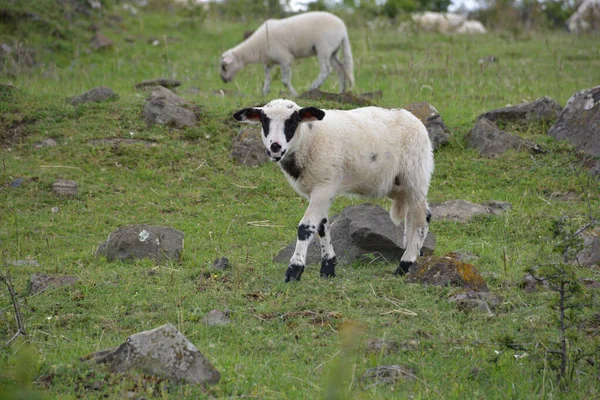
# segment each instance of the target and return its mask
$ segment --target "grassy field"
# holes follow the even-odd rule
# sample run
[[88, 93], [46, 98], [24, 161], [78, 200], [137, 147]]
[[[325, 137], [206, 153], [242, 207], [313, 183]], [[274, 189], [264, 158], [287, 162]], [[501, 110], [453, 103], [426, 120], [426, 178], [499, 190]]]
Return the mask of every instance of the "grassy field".
[[[9, 267], [22, 305], [28, 335], [0, 349], [0, 398], [162, 397], [169, 398], [255, 398], [294, 399], [335, 398], [383, 399], [388, 398], [468, 399], [599, 398], [598, 356], [576, 363], [569, 390], [559, 389], [548, 349], [559, 339], [554, 311], [547, 307], [555, 292], [527, 293], [518, 287], [527, 268], [558, 261], [552, 227], [561, 216], [583, 225], [591, 209], [598, 219], [600, 185], [579, 167], [579, 152], [546, 136], [546, 126], [511, 130], [549, 150], [541, 155], [513, 152], [488, 160], [467, 147], [464, 138], [480, 112], [549, 95], [563, 105], [574, 92], [600, 83], [600, 49], [597, 38], [554, 33], [515, 36], [501, 33], [477, 37], [450, 37], [351, 27], [357, 92], [383, 90], [382, 107], [399, 107], [413, 101], [427, 101], [437, 108], [453, 134], [450, 144], [435, 153], [436, 167], [429, 202], [462, 199], [474, 202], [497, 200], [512, 202], [514, 208], [504, 216], [480, 217], [466, 224], [433, 220], [430, 229], [437, 237], [437, 255], [463, 249], [480, 256], [474, 263], [492, 290], [505, 298], [495, 315], [462, 312], [445, 300], [458, 290], [409, 284], [391, 274], [396, 266], [376, 263], [341, 266], [336, 279], [320, 279], [315, 265], [307, 270], [299, 284], [283, 284], [284, 265], [271, 262], [279, 250], [293, 240], [306, 204], [289, 186], [275, 164], [252, 168], [236, 165], [229, 156], [238, 125], [230, 117], [237, 109], [284, 96], [282, 84], [274, 79], [271, 96], [261, 97], [262, 66], [247, 66], [228, 87], [218, 77], [219, 54], [241, 41], [242, 33], [258, 23], [236, 24], [209, 20], [196, 28], [174, 15], [142, 14], [102, 28], [116, 43], [111, 51], [89, 52], [87, 36], [74, 45], [43, 51], [37, 69], [1, 81], [11, 81], [18, 89], [1, 97], [0, 242], [3, 260], [36, 259], [41, 266]], [[79, 362], [86, 354], [122, 343], [128, 335], [171, 322], [222, 372], [221, 383], [207, 388], [170, 384], [135, 374], [117, 375]], [[94, 256], [96, 248], [116, 227], [138, 223], [169, 226], [185, 232], [185, 249], [182, 262], [156, 266], [145, 260], [128, 263], [110, 262]], [[184, 130], [146, 125], [140, 114], [147, 94], [133, 89], [134, 82], [160, 77], [176, 78], [183, 82], [177, 93], [203, 109], [198, 126]], [[418, 379], [390, 385], [362, 385], [359, 377], [369, 368], [384, 364], [402, 364], [414, 369]], [[79, 277], [79, 283], [27, 298], [27, 279], [35, 272]], [[110, 86], [120, 96], [116, 102], [70, 106], [64, 99], [100, 85]], [[16, 330], [9, 294], [4, 286], [0, 290], [0, 338], [6, 343]], [[318, 74], [316, 58], [297, 62], [292, 79], [297, 90], [304, 91]], [[593, 349], [600, 341], [596, 318], [571, 338], [572, 348]], [[89, 140], [116, 137], [155, 140], [155, 146], [90, 146]], [[70, 200], [54, 197], [51, 187], [56, 178], [76, 180], [80, 195]], [[205, 326], [200, 319], [213, 308], [231, 311], [232, 324], [220, 327]], [[362, 343], [372, 337], [399, 343], [396, 351], [371, 353]], [[210, 269], [213, 260], [224, 255], [233, 263], [231, 271], [215, 273]], [[332, 206], [331, 215], [366, 200], [338, 198]], [[508, 336], [528, 350], [508, 350], [499, 343]], [[598, 268], [576, 270], [579, 276], [599, 280]], [[481, 68], [477, 59], [494, 54], [500, 62]], [[37, 149], [35, 143], [51, 136], [59, 146]], [[254, 227], [248, 222], [268, 219], [272, 227]], [[227, 89], [240, 95], [216, 96], [212, 90]], [[572, 201], [561, 201], [552, 195], [574, 193]], [[333, 75], [322, 89], [336, 92]], [[391, 312], [399, 306], [413, 312], [415, 316]], [[332, 108], [337, 104], [316, 102], [310, 105]], [[9, 186], [16, 178], [24, 178], [19, 188]], [[387, 200], [374, 201], [388, 208]]]

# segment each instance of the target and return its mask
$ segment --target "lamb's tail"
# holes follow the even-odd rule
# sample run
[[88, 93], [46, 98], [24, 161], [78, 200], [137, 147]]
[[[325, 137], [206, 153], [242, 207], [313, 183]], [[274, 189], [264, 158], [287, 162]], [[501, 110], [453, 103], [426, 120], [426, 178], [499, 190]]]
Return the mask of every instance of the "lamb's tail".
[[355, 82], [353, 72], [353, 58], [349, 38], [347, 32], [345, 36], [342, 41], [343, 43], [343, 47], [344, 59], [343, 66], [346, 80], [349, 84], [349, 88], [353, 87]]

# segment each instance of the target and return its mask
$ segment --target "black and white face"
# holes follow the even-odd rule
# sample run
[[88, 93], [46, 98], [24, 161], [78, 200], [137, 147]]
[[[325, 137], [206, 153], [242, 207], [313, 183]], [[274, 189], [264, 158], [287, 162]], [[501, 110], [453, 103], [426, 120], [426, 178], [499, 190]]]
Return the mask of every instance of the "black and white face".
[[272, 161], [279, 162], [292, 147], [300, 124], [320, 120], [325, 116], [325, 112], [315, 107], [311, 107], [301, 108], [293, 102], [286, 100], [274, 100], [263, 107], [242, 109], [234, 114], [234, 118], [239, 121], [256, 124], [260, 123], [262, 126], [262, 139], [266, 149], [267, 153]]

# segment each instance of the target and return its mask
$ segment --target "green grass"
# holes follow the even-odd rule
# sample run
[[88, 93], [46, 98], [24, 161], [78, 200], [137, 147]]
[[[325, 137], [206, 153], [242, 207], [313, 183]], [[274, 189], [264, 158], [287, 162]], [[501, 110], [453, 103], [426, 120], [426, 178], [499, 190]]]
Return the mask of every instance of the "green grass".
[[[270, 261], [292, 239], [307, 203], [292, 191], [275, 164], [249, 168], [234, 164], [229, 154], [238, 127], [230, 117], [237, 109], [277, 98], [284, 86], [274, 80], [271, 96], [259, 96], [264, 72], [259, 65], [246, 67], [228, 87], [218, 77], [219, 54], [237, 43], [257, 23], [235, 24], [209, 20], [201, 27], [193, 27], [174, 15], [143, 14], [139, 19], [127, 16], [115, 27], [102, 30], [116, 42], [113, 50], [88, 53], [86, 35], [61, 51], [46, 51], [37, 69], [10, 79], [19, 90], [3, 96], [0, 106], [3, 135], [19, 139], [3, 142], [0, 171], [0, 241], [4, 259], [37, 259], [41, 267], [10, 267], [16, 290], [20, 293], [28, 335], [0, 350], [0, 386], [9, 398], [43, 395], [53, 398], [99, 397], [124, 398], [129, 391], [141, 396], [185, 397], [324, 398], [449, 398], [598, 398], [598, 367], [579, 362], [570, 392], [558, 390], [555, 375], [533, 344], [556, 341], [558, 333], [547, 303], [554, 293], [526, 293], [517, 287], [527, 268], [559, 259], [553, 251], [552, 223], [564, 215], [583, 222], [588, 211], [600, 209], [599, 184], [578, 167], [580, 155], [566, 144], [553, 141], [541, 127], [511, 130], [549, 150], [541, 155], [511, 152], [494, 159], [480, 158], [463, 140], [480, 112], [549, 95], [564, 105], [573, 92], [599, 84], [600, 52], [595, 37], [548, 33], [515, 37], [501, 33], [477, 37], [447, 37], [350, 27], [357, 85], [355, 92], [383, 90], [382, 107], [399, 107], [413, 101], [428, 101], [438, 109], [452, 133], [451, 143], [436, 153], [436, 169], [430, 191], [430, 202], [460, 199], [476, 202], [498, 200], [511, 202], [514, 208], [504, 216], [482, 217], [465, 224], [433, 220], [430, 230], [437, 236], [437, 255], [464, 249], [480, 256], [475, 263], [493, 291], [503, 295], [504, 303], [493, 317], [462, 312], [445, 300], [457, 290], [408, 284], [391, 274], [396, 266], [373, 263], [338, 267], [338, 279], [320, 280], [315, 266], [309, 267], [299, 284], [283, 284], [284, 265]], [[222, 375], [221, 383], [205, 389], [154, 381], [138, 374], [120, 376], [79, 362], [81, 356], [122, 343], [128, 335], [172, 322], [212, 361]], [[156, 266], [146, 260], [113, 264], [93, 255], [98, 244], [120, 225], [143, 223], [175, 227], [186, 234], [182, 263]], [[147, 93], [133, 91], [133, 83], [157, 77], [178, 78], [184, 83], [177, 93], [202, 108], [202, 116], [197, 127], [180, 131], [160, 126], [148, 127], [140, 115]], [[366, 369], [383, 364], [403, 364], [415, 369], [418, 381], [362, 388], [358, 379]], [[26, 299], [27, 280], [35, 272], [76, 275], [80, 283]], [[64, 99], [100, 85], [108, 85], [121, 96], [117, 102], [69, 106]], [[0, 337], [5, 343], [16, 330], [8, 292], [0, 288]], [[306, 89], [318, 73], [316, 58], [297, 62], [292, 79], [299, 92]], [[525, 359], [508, 352], [496, 359], [497, 338], [510, 334], [533, 349]], [[155, 141], [157, 146], [91, 146], [90, 139], [131, 136]], [[360, 344], [363, 338], [384, 338], [400, 343], [400, 350], [391, 354], [371, 354]], [[55, 198], [50, 188], [56, 178], [73, 179], [79, 183], [79, 196], [70, 200]], [[232, 325], [208, 328], [200, 319], [213, 308], [231, 310]], [[208, 274], [214, 258], [227, 256], [233, 265], [231, 272]], [[338, 198], [332, 206], [331, 215], [366, 200]], [[598, 345], [598, 335], [580, 332], [580, 341], [587, 349]], [[36, 149], [33, 144], [50, 136], [59, 141], [59, 147]], [[549, 196], [557, 192], [578, 194], [579, 200], [564, 203]], [[482, 69], [476, 60], [494, 54], [500, 61]], [[238, 90], [245, 96], [214, 96], [212, 89]], [[385, 298], [417, 314], [413, 317], [389, 311], [399, 308]], [[578, 270], [582, 277], [598, 279], [598, 269]], [[267, 219], [274, 227], [253, 227], [248, 222]], [[322, 90], [337, 91], [333, 74]], [[355, 337], [358, 344], [342, 345], [344, 335]], [[8, 185], [19, 176], [25, 180], [17, 189]], [[186, 89], [200, 87], [200, 95], [190, 95]], [[148, 44], [148, 38], [159, 38], [159, 46]], [[374, 201], [388, 208], [387, 200]]]

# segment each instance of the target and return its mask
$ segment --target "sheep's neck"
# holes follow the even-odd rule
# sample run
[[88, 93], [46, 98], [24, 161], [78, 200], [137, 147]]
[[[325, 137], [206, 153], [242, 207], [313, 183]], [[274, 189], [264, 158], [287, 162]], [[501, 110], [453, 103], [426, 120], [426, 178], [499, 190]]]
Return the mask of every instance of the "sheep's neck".
[[245, 64], [265, 63], [267, 61], [265, 58], [265, 46], [264, 42], [267, 38], [263, 35], [259, 35], [263, 32], [256, 32], [256, 33], [240, 44], [235, 47], [233, 51], [240, 60]]

